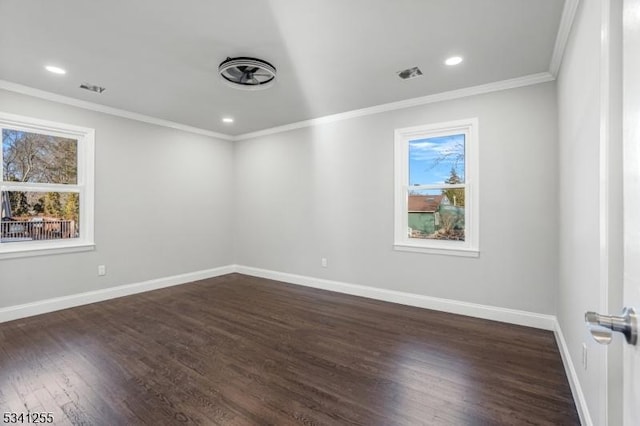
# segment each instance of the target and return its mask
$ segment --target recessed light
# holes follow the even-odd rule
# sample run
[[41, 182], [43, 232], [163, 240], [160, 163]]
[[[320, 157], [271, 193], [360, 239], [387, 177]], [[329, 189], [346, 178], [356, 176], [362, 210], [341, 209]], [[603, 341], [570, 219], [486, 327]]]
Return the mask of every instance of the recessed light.
[[66, 70], [63, 69], [59, 67], [48, 65], [49, 66], [45, 66], [45, 69], [50, 72], [52, 73], [59, 74], [63, 75], [66, 74]]
[[445, 64], [449, 66], [452, 66], [460, 64], [463, 60], [463, 58], [459, 56], [454, 56], [447, 59], [446, 58]]
[[222, 118], [222, 120], [224, 123], [233, 123], [234, 121], [234, 119], [230, 117], [226, 117]]

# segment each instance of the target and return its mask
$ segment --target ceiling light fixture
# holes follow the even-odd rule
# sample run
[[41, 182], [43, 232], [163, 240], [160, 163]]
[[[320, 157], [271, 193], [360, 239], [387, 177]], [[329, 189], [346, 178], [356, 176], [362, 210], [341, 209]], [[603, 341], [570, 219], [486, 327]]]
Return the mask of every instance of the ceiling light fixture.
[[463, 58], [459, 56], [454, 56], [445, 60], [445, 64], [449, 66], [452, 66], [460, 64], [463, 60]]
[[59, 67], [48, 65], [44, 68], [48, 71], [52, 73], [63, 75], [66, 74], [66, 70], [63, 69]]
[[218, 72], [228, 85], [237, 89], [250, 90], [258, 90], [267, 88], [272, 86], [275, 80], [276, 72], [276, 68], [272, 65], [264, 60], [248, 57], [238, 57], [236, 58], [228, 58], [222, 62], [219, 66]]
[[234, 121], [234, 119], [230, 117], [226, 117], [222, 118], [222, 120], [224, 123], [233, 123]]

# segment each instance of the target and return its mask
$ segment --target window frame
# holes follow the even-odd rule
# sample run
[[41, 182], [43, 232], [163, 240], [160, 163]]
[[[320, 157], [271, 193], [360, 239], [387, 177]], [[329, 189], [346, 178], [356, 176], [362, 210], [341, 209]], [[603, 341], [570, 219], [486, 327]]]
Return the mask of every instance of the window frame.
[[[95, 129], [18, 115], [0, 112], [0, 135], [4, 128], [59, 137], [70, 138], [77, 140], [77, 184], [62, 184], [19, 182], [4, 182], [4, 172], [0, 174], [0, 191], [59, 192], [79, 193], [80, 238], [53, 240], [29, 241], [0, 243], [0, 259], [75, 252], [91, 250], [95, 249], [94, 234], [94, 209]], [[3, 149], [0, 149], [0, 173], [3, 167]]]
[[[394, 140], [394, 173], [395, 177], [394, 192], [394, 250], [422, 253], [472, 257], [479, 257], [479, 173], [478, 118], [465, 119], [396, 129]], [[432, 189], [465, 187], [465, 241], [438, 240], [409, 238], [408, 233], [408, 194], [410, 189]], [[465, 183], [457, 185], [438, 184], [430, 185], [409, 186], [409, 141], [458, 134], [465, 134]]]

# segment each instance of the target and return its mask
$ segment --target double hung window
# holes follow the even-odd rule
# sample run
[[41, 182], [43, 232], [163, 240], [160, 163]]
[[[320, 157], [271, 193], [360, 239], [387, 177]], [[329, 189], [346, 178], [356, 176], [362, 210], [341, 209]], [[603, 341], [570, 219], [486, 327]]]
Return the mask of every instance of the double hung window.
[[0, 257], [12, 257], [37, 253], [71, 251], [93, 247], [94, 130], [7, 114], [0, 114], [0, 130], [2, 137], [2, 149], [0, 153], [0, 192], [1, 196]]
[[467, 256], [478, 256], [478, 151], [477, 118], [464, 120], [400, 129], [395, 131], [395, 238], [394, 247], [399, 250]]

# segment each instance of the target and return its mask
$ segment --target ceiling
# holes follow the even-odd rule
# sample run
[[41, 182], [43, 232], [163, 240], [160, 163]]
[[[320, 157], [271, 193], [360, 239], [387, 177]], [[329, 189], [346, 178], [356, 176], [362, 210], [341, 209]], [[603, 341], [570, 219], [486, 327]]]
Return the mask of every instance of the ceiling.
[[[234, 1], [202, 0], [161, 1], [153, 0], [120, 0], [98, 1], [76, 0], [0, 0], [0, 79], [49, 92], [228, 135], [237, 135], [343, 112], [548, 71], [561, 18], [564, 0], [253, 0]], [[269, 61], [279, 70], [276, 85], [263, 91], [240, 91], [225, 85], [217, 73], [218, 64], [229, 56], [253, 56]], [[396, 72], [418, 65], [424, 76], [402, 81]], [[90, 93], [78, 87], [85, 82], [107, 87], [103, 94]], [[450, 68], [442, 62], [452, 54], [464, 57], [462, 64]], [[67, 70], [67, 75], [50, 74], [43, 66], [56, 65]], [[220, 120], [229, 115], [236, 121], [227, 125]]]

